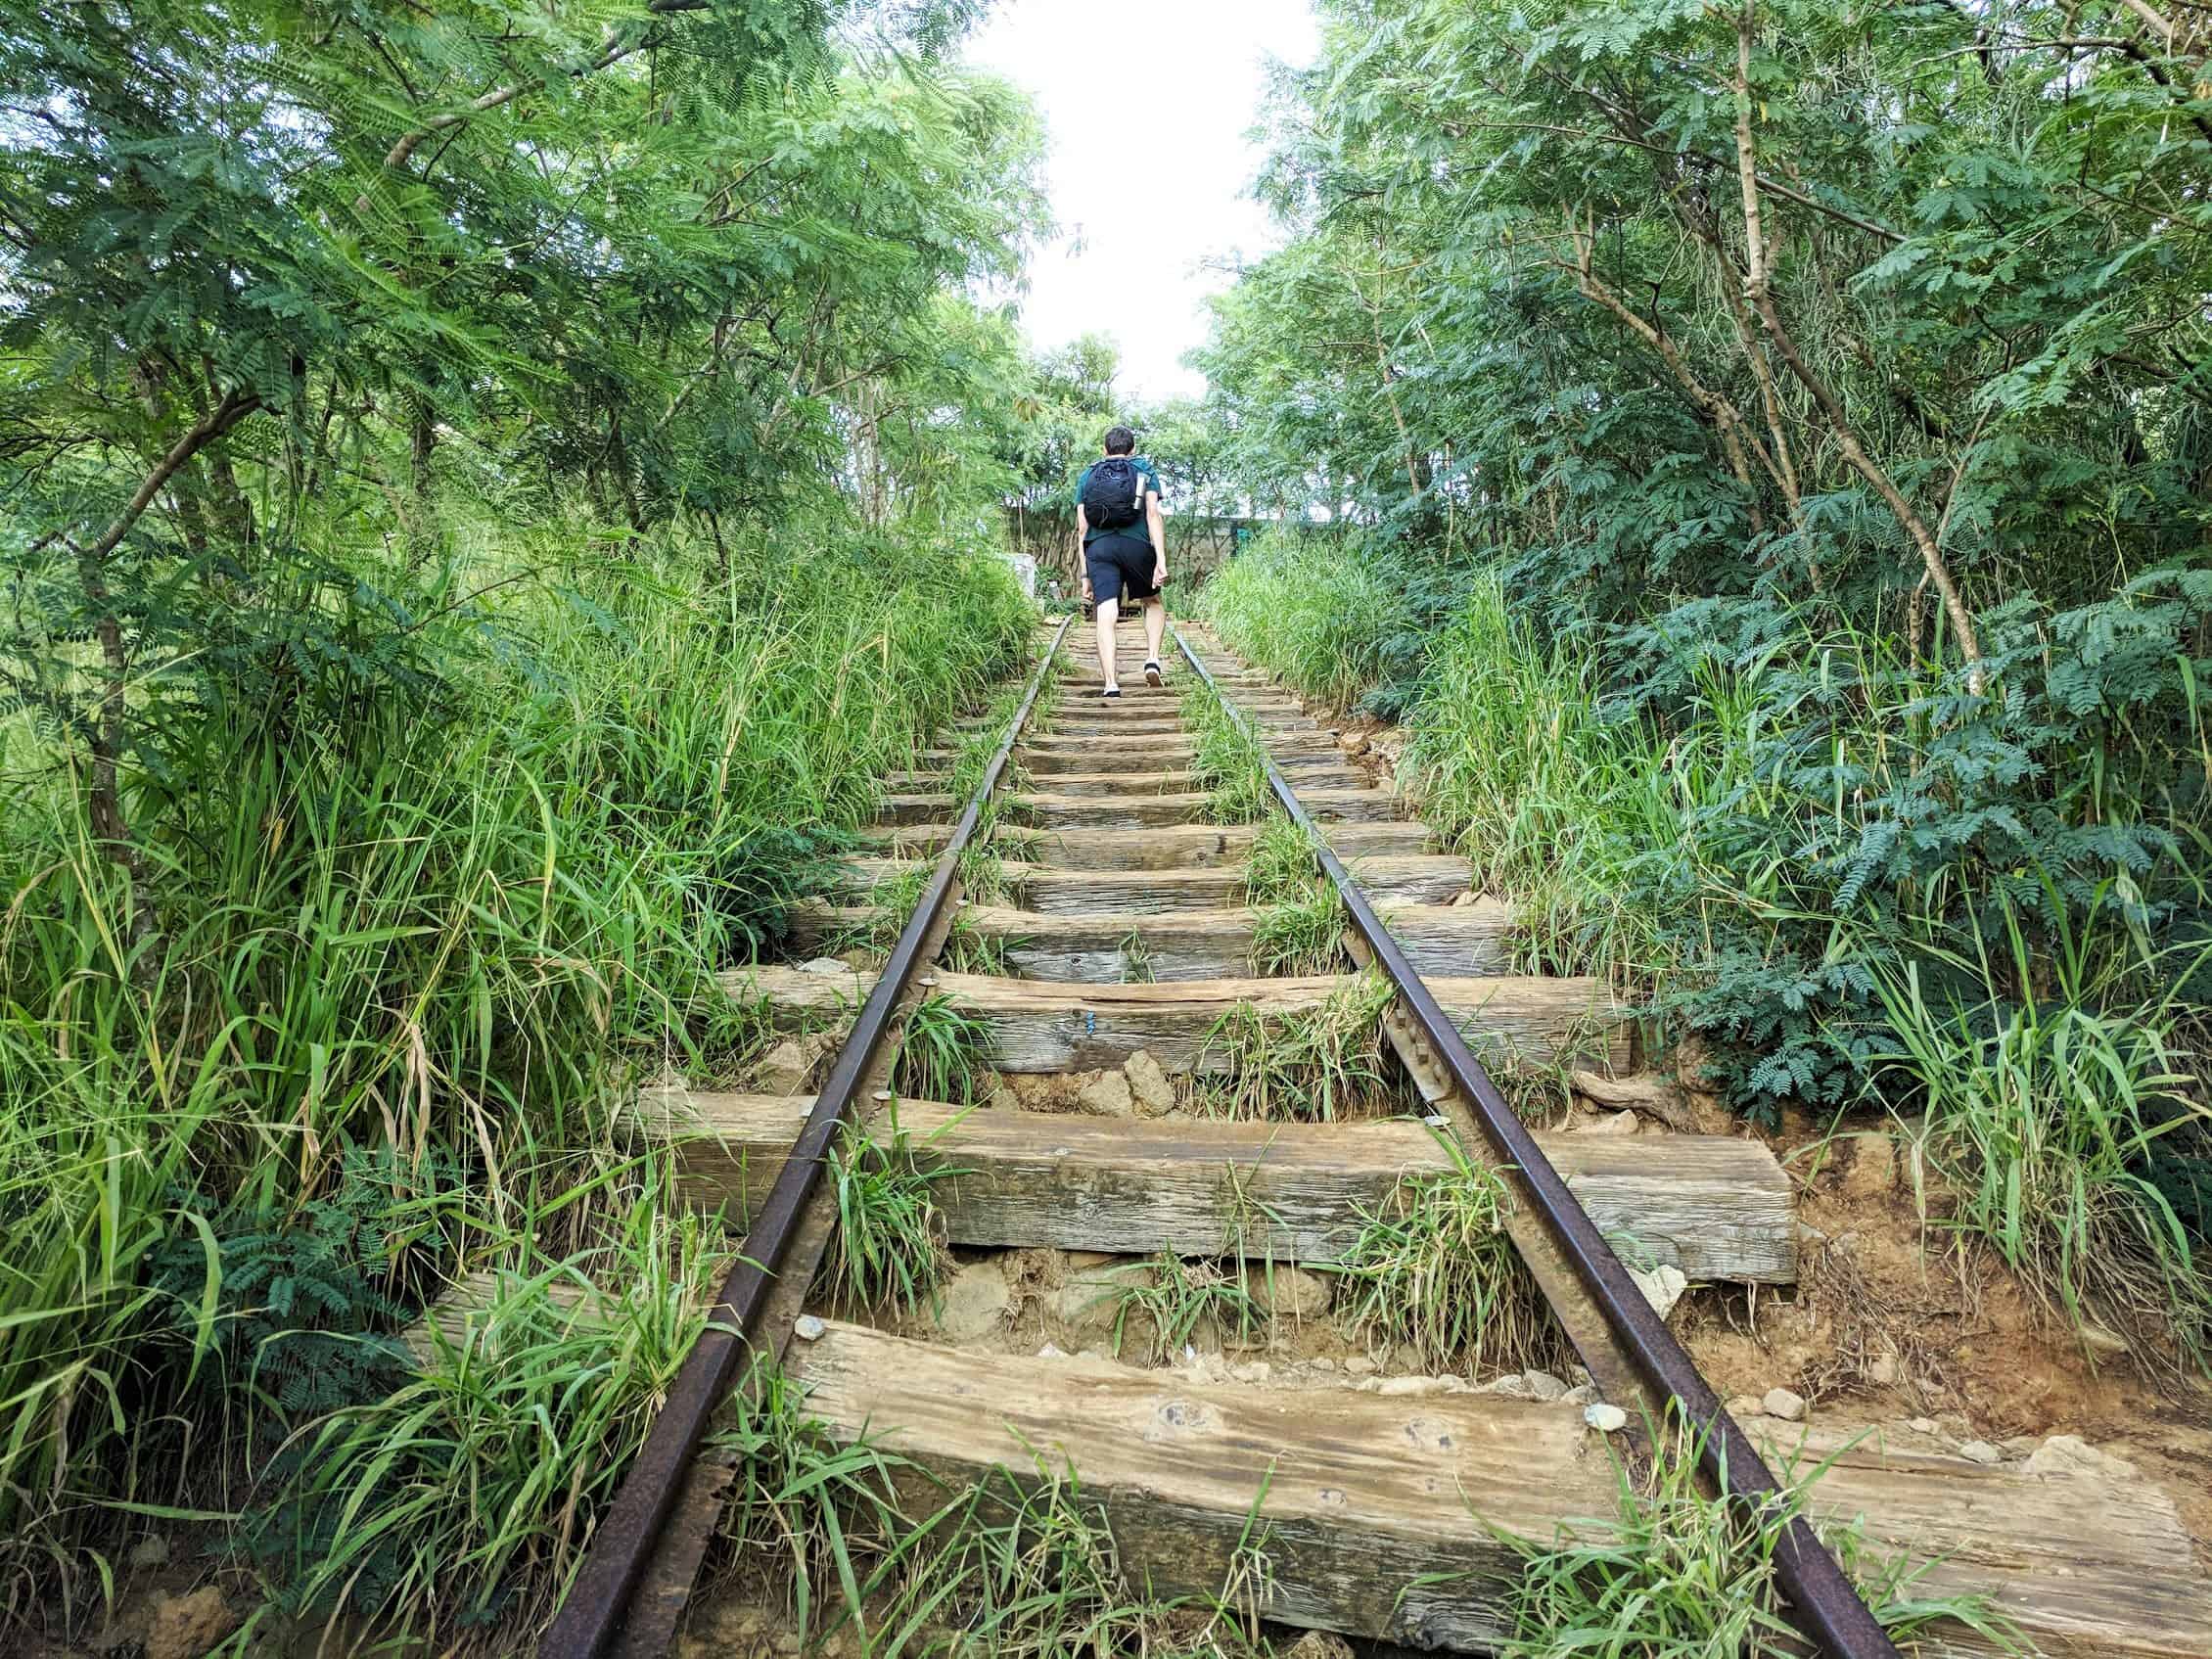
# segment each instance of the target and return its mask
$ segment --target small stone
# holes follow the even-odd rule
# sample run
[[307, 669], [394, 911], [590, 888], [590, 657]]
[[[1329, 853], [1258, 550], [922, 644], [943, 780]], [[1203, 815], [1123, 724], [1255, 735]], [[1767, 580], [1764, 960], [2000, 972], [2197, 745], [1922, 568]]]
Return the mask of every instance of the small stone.
[[1318, 1317], [1328, 1312], [1333, 1296], [1333, 1285], [1328, 1276], [1292, 1267], [1254, 1266], [1245, 1270], [1246, 1293], [1267, 1306], [1272, 1313], [1303, 1319]]
[[1471, 907], [1480, 902], [1479, 896], [1472, 889], [1456, 895], [1451, 901], [1452, 907]]
[[1582, 1127], [1579, 1132], [1588, 1135], [1620, 1136], [1637, 1134], [1640, 1127], [1636, 1114], [1628, 1109], [1615, 1113], [1605, 1115]]
[[1612, 1434], [1625, 1428], [1628, 1420], [1627, 1414], [1623, 1408], [1610, 1403], [1592, 1402], [1584, 1407], [1584, 1420], [1590, 1427], [1605, 1434]]
[[1658, 1315], [1664, 1320], [1687, 1290], [1687, 1279], [1680, 1268], [1670, 1264], [1661, 1264], [1648, 1271], [1630, 1269], [1631, 1276]]
[[1977, 1464], [1994, 1465], [2003, 1461], [2004, 1453], [1998, 1447], [1986, 1441], [1977, 1439], [1965, 1442], [1958, 1449], [1961, 1456]]
[[1081, 1108], [1087, 1113], [1104, 1116], [1129, 1117], [1134, 1115], [1135, 1105], [1129, 1081], [1123, 1071], [1111, 1071], [1102, 1073], [1079, 1090], [1077, 1098]]
[[1525, 1380], [1533, 1396], [1540, 1401], [1557, 1401], [1567, 1393], [1567, 1385], [1562, 1379], [1546, 1371], [1533, 1370], [1525, 1374]]
[[1311, 1369], [1317, 1372], [1333, 1372], [1339, 1368], [1337, 1360], [1333, 1358], [1324, 1356], [1314, 1358], [1308, 1362]]
[[1138, 1116], [1156, 1118], [1172, 1113], [1177, 1104], [1173, 1084], [1155, 1058], [1140, 1048], [1124, 1065], [1124, 1075], [1135, 1100]]
[[1593, 1386], [1586, 1383], [1572, 1387], [1560, 1399], [1559, 1404], [1577, 1406], [1587, 1406], [1595, 1398]]
[[1250, 1384], [1267, 1382], [1271, 1376], [1273, 1370], [1267, 1360], [1255, 1360], [1233, 1366], [1230, 1371], [1231, 1378], [1237, 1382]]
[[163, 1594], [157, 1597], [144, 1651], [147, 1659], [199, 1659], [236, 1629], [241, 1617], [230, 1608], [220, 1589], [209, 1584], [182, 1596]]
[[817, 1341], [826, 1334], [826, 1322], [818, 1316], [809, 1313], [800, 1315], [794, 1322], [793, 1335], [800, 1340], [809, 1342]]
[[1346, 1372], [1358, 1376], [1369, 1375], [1377, 1371], [1377, 1363], [1370, 1358], [1362, 1355], [1349, 1358], [1343, 1361], [1343, 1367]]
[[1935, 1437], [1939, 1432], [1939, 1425], [1931, 1418], [1922, 1416], [1911, 1419], [1908, 1426], [1913, 1433], [1927, 1437]]
[[779, 1655], [796, 1655], [802, 1652], [804, 1644], [802, 1637], [795, 1633], [787, 1632], [777, 1635], [772, 1640], [772, 1651]]
[[1282, 1659], [1355, 1659], [1355, 1650], [1345, 1638], [1332, 1633], [1314, 1631], [1308, 1633], [1282, 1654]]
[[1376, 1384], [1375, 1392], [1385, 1397], [1419, 1397], [1444, 1392], [1444, 1379], [1424, 1376], [1398, 1376], [1371, 1380]]
[[1848, 1230], [1834, 1236], [1831, 1242], [1831, 1247], [1841, 1253], [1850, 1254], [1857, 1252], [1860, 1242], [1860, 1234], [1855, 1230]]
[[1781, 1420], [1794, 1422], [1804, 1420], [1807, 1413], [1807, 1404], [1803, 1397], [1787, 1389], [1776, 1387], [1767, 1392], [1760, 1404], [1765, 1414]]
[[948, 1340], [955, 1343], [979, 1341], [997, 1330], [1011, 1303], [1011, 1293], [1001, 1271], [991, 1264], [979, 1264], [961, 1269], [942, 1288], [934, 1313], [938, 1329]]
[[1898, 1385], [1902, 1374], [1901, 1363], [1896, 1356], [1885, 1354], [1877, 1356], [1868, 1362], [1866, 1368], [1866, 1376], [1869, 1382], [1878, 1386], [1889, 1387]]
[[1067, 1354], [1055, 1344], [1047, 1341], [1037, 1353], [1036, 1358], [1046, 1360], [1068, 1358]]
[[1802, 1248], [1817, 1248], [1826, 1243], [1828, 1235], [1820, 1229], [1809, 1223], [1800, 1221], [1797, 1227], [1797, 1237]]
[[[1139, 1282], [1148, 1269], [1136, 1263], [1125, 1263], [1121, 1266], [1086, 1269], [1074, 1275], [1044, 1298], [1047, 1313], [1066, 1332], [1110, 1334], [1117, 1320], [1125, 1290]], [[1133, 1310], [1127, 1328], [1132, 1338], [1151, 1328], [1148, 1320], [1140, 1320]]]
[[1370, 746], [1368, 737], [1362, 733], [1347, 731], [1339, 734], [1337, 741], [1340, 748], [1348, 757], [1356, 759], [1367, 753]]
[[1725, 1408], [1729, 1415], [1737, 1417], [1764, 1415], [1763, 1403], [1758, 1398], [1747, 1396], [1736, 1396], [1727, 1400]]
[[1525, 1377], [1517, 1373], [1508, 1373], [1493, 1380], [1482, 1388], [1480, 1392], [1504, 1398], [1521, 1399], [1535, 1398], [1534, 1392]]
[[801, 972], [828, 977], [850, 977], [854, 973], [850, 964], [837, 957], [824, 956], [811, 959], [800, 965]]
[[2040, 1477], [2100, 1476], [2112, 1479], [2131, 1478], [2136, 1472], [2134, 1465], [2126, 1460], [2093, 1448], [2078, 1436], [2056, 1434], [2047, 1439], [2026, 1460], [2025, 1472]]
[[127, 1555], [128, 1565], [136, 1569], [146, 1569], [161, 1566], [169, 1560], [170, 1547], [166, 1538], [160, 1534], [150, 1534], [134, 1543]]
[[770, 1094], [794, 1094], [802, 1092], [807, 1083], [811, 1068], [810, 1062], [796, 1039], [786, 1039], [775, 1044], [753, 1067], [753, 1081], [757, 1092]]

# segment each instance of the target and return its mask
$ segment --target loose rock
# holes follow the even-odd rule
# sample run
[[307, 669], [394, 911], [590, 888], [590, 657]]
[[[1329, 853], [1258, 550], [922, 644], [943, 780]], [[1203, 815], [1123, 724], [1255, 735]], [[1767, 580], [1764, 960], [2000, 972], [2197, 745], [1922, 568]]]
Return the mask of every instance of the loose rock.
[[1314, 1318], [1328, 1313], [1333, 1296], [1333, 1285], [1328, 1276], [1297, 1267], [1254, 1266], [1245, 1270], [1246, 1293], [1266, 1305], [1272, 1313], [1299, 1318]]
[[241, 1617], [229, 1606], [220, 1589], [209, 1584], [182, 1596], [162, 1595], [157, 1597], [145, 1648], [146, 1659], [199, 1659], [237, 1628]]
[[1581, 1127], [1579, 1132], [1588, 1135], [1623, 1136], [1639, 1133], [1639, 1124], [1635, 1113], [1628, 1109], [1599, 1118]]
[[1959, 1450], [1960, 1455], [1968, 1460], [1985, 1465], [1995, 1465], [2003, 1461], [2004, 1453], [1998, 1447], [1979, 1439], [1965, 1442]]
[[[1085, 1269], [1076, 1273], [1045, 1298], [1046, 1313], [1068, 1332], [1080, 1335], [1109, 1333], [1114, 1327], [1124, 1292], [1149, 1270], [1140, 1264], [1126, 1263], [1120, 1266]], [[1149, 1322], [1139, 1321], [1133, 1313], [1129, 1323], [1133, 1335], [1141, 1322], [1147, 1330]]]
[[1668, 1315], [1686, 1291], [1688, 1281], [1680, 1268], [1670, 1264], [1661, 1264], [1648, 1271], [1631, 1269], [1631, 1276], [1653, 1309], [1663, 1320]]
[[1371, 1374], [1377, 1370], [1377, 1363], [1370, 1358], [1362, 1355], [1349, 1358], [1343, 1361], [1343, 1368], [1348, 1373], [1361, 1376]]
[[1767, 1392], [1761, 1403], [1765, 1414], [1785, 1421], [1803, 1421], [1807, 1413], [1807, 1404], [1803, 1397], [1787, 1389], [1777, 1387]]
[[1732, 1416], [1738, 1417], [1764, 1415], [1764, 1405], [1758, 1398], [1747, 1396], [1738, 1396], [1729, 1398], [1726, 1403], [1725, 1409]]
[[810, 1342], [818, 1340], [826, 1333], [826, 1322], [814, 1314], [802, 1314], [794, 1322], [793, 1335], [800, 1340]]
[[1282, 1659], [1355, 1659], [1355, 1651], [1345, 1638], [1332, 1633], [1315, 1631], [1308, 1633], [1282, 1654]]
[[1173, 1084], [1155, 1058], [1144, 1050], [1138, 1050], [1125, 1063], [1124, 1073], [1140, 1116], [1154, 1118], [1167, 1115], [1176, 1107], [1176, 1097]]
[[812, 1063], [796, 1039], [785, 1039], [772, 1046], [753, 1068], [752, 1078], [756, 1091], [770, 1094], [795, 1094], [802, 1091], [809, 1078]]
[[847, 962], [835, 956], [825, 956], [807, 960], [799, 967], [801, 972], [828, 977], [850, 977], [854, 971]]
[[1525, 1381], [1534, 1397], [1541, 1401], [1557, 1401], [1567, 1393], [1567, 1386], [1563, 1379], [1545, 1371], [1534, 1370], [1525, 1374]]
[[1103, 1072], [1080, 1089], [1077, 1098], [1082, 1110], [1094, 1115], [1128, 1117], [1134, 1115], [1135, 1104], [1129, 1081], [1123, 1071]]
[[2125, 1459], [2091, 1447], [2077, 1435], [2054, 1435], [2046, 1440], [2025, 1461], [2026, 1472], [2041, 1477], [2068, 1477], [2085, 1476], [2123, 1479], [2136, 1475], [2135, 1466]]
[[1895, 1386], [1901, 1379], [1902, 1367], [1896, 1356], [1886, 1354], [1874, 1357], [1866, 1365], [1866, 1374], [1868, 1381], [1878, 1386]]
[[934, 1315], [939, 1329], [947, 1340], [957, 1343], [979, 1341], [997, 1330], [1011, 1303], [1011, 1293], [1000, 1269], [994, 1264], [981, 1263], [962, 1268], [943, 1287]]
[[1623, 1408], [1610, 1403], [1592, 1402], [1584, 1407], [1584, 1419], [1588, 1425], [1601, 1433], [1610, 1434], [1625, 1429], [1628, 1419], [1627, 1414]]

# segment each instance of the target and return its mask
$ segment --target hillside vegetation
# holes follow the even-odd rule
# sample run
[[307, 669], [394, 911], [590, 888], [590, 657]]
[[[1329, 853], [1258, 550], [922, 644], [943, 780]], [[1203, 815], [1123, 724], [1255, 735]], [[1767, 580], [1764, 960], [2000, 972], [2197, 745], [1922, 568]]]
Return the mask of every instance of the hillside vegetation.
[[[713, 1078], [756, 1037], [709, 976], [774, 945], [783, 909], [925, 737], [1024, 657], [1032, 612], [994, 553], [998, 505], [1028, 463], [1011, 397], [1034, 378], [1010, 317], [966, 296], [1014, 272], [1041, 220], [1036, 119], [1017, 94], [937, 61], [967, 7], [689, 9], [86, 8], [12, 12], [0, 41], [0, 540], [8, 570], [0, 687], [0, 1623], [90, 1620], [145, 1532], [196, 1539], [263, 1575], [273, 1610], [487, 1632], [534, 1618], [565, 1578], [696, 1324], [667, 1293], [712, 1262], [615, 1122], [625, 1086], [668, 1066]], [[493, 1267], [512, 1276], [499, 1367], [463, 1353], [418, 1367], [393, 1336], [452, 1275]], [[616, 1341], [569, 1331], [556, 1293], [585, 1272], [637, 1291]]]
[[1232, 567], [1202, 602], [1228, 639], [1313, 693], [1407, 722], [1409, 780], [1528, 923], [1524, 950], [1552, 971], [1607, 971], [1644, 999], [1661, 1034], [1746, 1114], [1881, 1103], [1908, 1117], [1965, 1196], [1957, 1215], [2083, 1323], [2149, 1330], [2197, 1364], [2211, 1336], [2212, 1149], [2203, 1101], [2212, 574], [2203, 551], [2212, 456], [2204, 186], [2212, 173], [2212, 40], [2190, 13], [2162, 33], [2143, 6], [1499, 5], [1376, 0], [1330, 5], [1323, 61], [1278, 85], [1264, 190], [1291, 236], [1220, 301], [1203, 364], [1226, 463], [1257, 502], [1333, 520], [1337, 537], [1285, 536]]

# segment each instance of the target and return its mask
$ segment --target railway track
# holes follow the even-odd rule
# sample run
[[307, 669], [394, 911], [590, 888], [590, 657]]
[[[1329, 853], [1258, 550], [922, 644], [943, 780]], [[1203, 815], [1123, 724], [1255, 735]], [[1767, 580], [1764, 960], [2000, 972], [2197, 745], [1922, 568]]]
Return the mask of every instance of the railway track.
[[[1608, 1238], [1696, 1279], [1787, 1283], [1797, 1268], [1789, 1184], [1764, 1148], [1732, 1137], [1532, 1135], [1481, 1062], [1621, 1064], [1627, 1034], [1596, 984], [1505, 973], [1503, 909], [1467, 899], [1468, 869], [1351, 765], [1297, 703], [1216, 649], [1184, 638], [1168, 684], [1108, 704], [1051, 670], [1077, 644], [1059, 624], [972, 799], [956, 803], [931, 771], [900, 783], [844, 898], [802, 917], [802, 931], [831, 941], [877, 916], [883, 882], [927, 869], [920, 899], [880, 968], [743, 969], [729, 985], [791, 1030], [838, 1028], [846, 1035], [815, 1094], [679, 1094], [648, 1102], [647, 1121], [672, 1143], [686, 1193], [747, 1220], [744, 1254], [539, 1652], [546, 1659], [662, 1652], [671, 1636], [734, 1468], [704, 1437], [748, 1350], [780, 1356], [833, 1434], [872, 1437], [952, 1482], [1029, 1467], [1033, 1449], [1051, 1449], [1103, 1506], [1131, 1574], [1162, 1591], [1205, 1594], [1220, 1586], [1257, 1514], [1268, 1530], [1267, 1619], [1419, 1646], [1482, 1651], [1502, 1635], [1500, 1589], [1516, 1565], [1491, 1526], [1547, 1539], [1559, 1520], [1610, 1511], [1615, 1477], [1585, 1403], [1695, 1425], [1705, 1479], [1755, 1508], [1778, 1491], [1760, 1450], [1708, 1387]], [[1446, 1139], [1497, 1172], [1513, 1199], [1507, 1230], [1589, 1378], [1561, 1400], [1477, 1392], [1461, 1379], [1303, 1374], [1300, 1385], [1251, 1379], [1268, 1366], [1142, 1365], [938, 1332], [813, 1318], [793, 1338], [832, 1226], [819, 1179], [824, 1152], [846, 1124], [882, 1128], [900, 1027], [924, 995], [960, 1010], [1001, 1081], [986, 1110], [900, 1100], [899, 1123], [960, 1171], [945, 1211], [950, 1243], [962, 1250], [1066, 1252], [1079, 1288], [1132, 1271], [1094, 1256], [1220, 1258], [1233, 1240], [1307, 1293], [1406, 1174], [1441, 1167]], [[1211, 688], [1266, 750], [1272, 811], [1304, 828], [1347, 920], [1343, 972], [1269, 976], [1251, 965], [1264, 920], [1241, 897], [1258, 826], [1210, 824], [1183, 704]], [[1179, 1110], [1195, 1088], [1233, 1097], [1251, 1054], [1219, 1038], [1227, 1024], [1294, 1020], [1361, 995], [1422, 1117], [1257, 1123]], [[1989, 1503], [2010, 1503], [2044, 1544], [1968, 1550], [1956, 1582], [2005, 1572], [2007, 1614], [2035, 1609], [2039, 1574], [2083, 1570], [2057, 1502], [1976, 1483], [1993, 1472], [1960, 1466], [1893, 1493], [1884, 1464], [1841, 1451], [1830, 1480], [1879, 1536], [1947, 1549]], [[1774, 1554], [1790, 1616], [1813, 1650], [1851, 1659], [1897, 1652], [1810, 1527], [1793, 1521]], [[2212, 1618], [2199, 1595], [2143, 1614], [2159, 1544], [2104, 1572], [2146, 1631], [2143, 1643], [2071, 1641], [2087, 1625], [2054, 1596], [2051, 1630], [2075, 1652], [2183, 1652], [2212, 1649]], [[1004, 862], [1002, 894], [963, 894], [962, 867], [988, 840]], [[992, 973], [953, 973], [939, 960], [953, 926]], [[998, 1329], [1031, 1317], [1011, 1300], [983, 1313]], [[1065, 1284], [1052, 1301], [1072, 1324], [1083, 1315]], [[1142, 657], [1137, 631], [1123, 628], [1124, 662]], [[1965, 1634], [1942, 1651], [1988, 1651]]]

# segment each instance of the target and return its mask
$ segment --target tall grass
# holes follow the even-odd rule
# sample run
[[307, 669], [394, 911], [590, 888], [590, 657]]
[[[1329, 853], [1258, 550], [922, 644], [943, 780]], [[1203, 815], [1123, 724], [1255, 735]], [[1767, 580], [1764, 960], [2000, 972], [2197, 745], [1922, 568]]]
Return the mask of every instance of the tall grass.
[[1199, 617], [1221, 631], [1243, 654], [1269, 667], [1302, 694], [1347, 708], [1381, 681], [1395, 663], [1393, 648], [1406, 633], [1406, 584], [1400, 571], [1346, 535], [1323, 537], [1277, 530], [1267, 533], [1198, 591], [1193, 605]]
[[[1904, 1080], [1905, 1133], [1944, 1183], [1941, 1222], [1988, 1242], [2051, 1312], [2076, 1325], [2127, 1332], [2154, 1359], [2170, 1336], [2184, 1359], [2201, 1367], [2212, 1345], [2212, 1266], [2201, 1243], [2206, 1218], [2183, 1212], [2151, 1174], [2161, 1140], [2204, 1140], [2212, 1114], [2196, 1091], [2172, 992], [2146, 1005], [2125, 994], [2127, 945], [2093, 933], [2036, 960], [2016, 915], [2007, 909], [2007, 972], [1953, 961], [1883, 966], [1877, 980], [1893, 1042], [1876, 1052], [1877, 1082]], [[1958, 985], [1961, 965], [1976, 969], [1966, 984], [2012, 983], [2028, 988], [2017, 1001], [1945, 994], [1937, 984]]]
[[[129, 1516], [201, 1504], [223, 1456], [223, 1400], [199, 1390], [210, 1332], [181, 1349], [141, 1340], [180, 1317], [145, 1271], [162, 1247], [201, 1248], [213, 1276], [223, 1237], [295, 1218], [327, 1187], [350, 1146], [394, 1150], [394, 1203], [453, 1180], [480, 1194], [486, 1224], [522, 1228], [606, 1148], [621, 1075], [673, 1063], [713, 1072], [754, 1034], [710, 976], [773, 942], [782, 909], [873, 802], [877, 774], [910, 763], [929, 731], [1005, 673], [1024, 646], [1032, 613], [999, 568], [838, 540], [757, 555], [724, 584], [698, 590], [683, 564], [604, 563], [565, 584], [539, 576], [428, 624], [440, 679], [426, 695], [368, 689], [310, 720], [293, 705], [149, 711], [170, 720], [164, 772], [134, 777], [131, 812], [155, 877], [161, 915], [140, 947], [114, 866], [90, 847], [72, 777], [33, 737], [9, 730], [0, 868], [0, 1609], [98, 1585]], [[429, 1295], [431, 1250], [392, 1287], [402, 1299]]]

